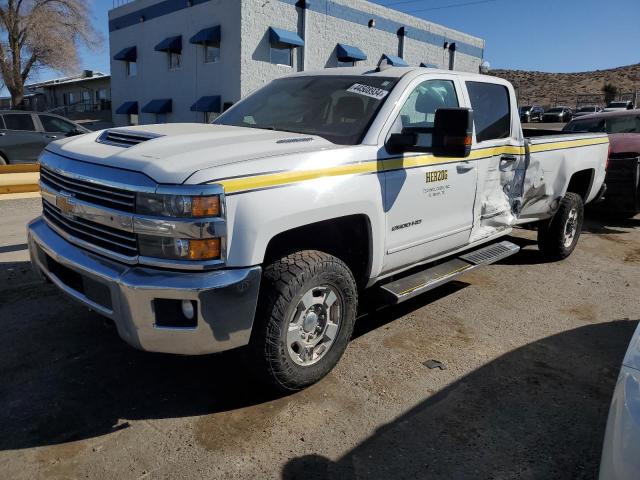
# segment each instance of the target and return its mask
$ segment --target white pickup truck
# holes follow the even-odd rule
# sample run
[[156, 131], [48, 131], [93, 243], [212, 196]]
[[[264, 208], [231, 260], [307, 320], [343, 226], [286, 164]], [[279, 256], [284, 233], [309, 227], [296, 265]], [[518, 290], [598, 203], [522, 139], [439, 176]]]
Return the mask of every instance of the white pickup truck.
[[375, 288], [387, 302], [401, 302], [482, 265], [492, 263], [518, 251], [517, 246], [503, 239], [517, 225], [537, 222], [539, 247], [549, 258], [562, 259], [573, 251], [580, 235], [584, 205], [602, 193], [609, 142], [605, 134], [571, 134], [540, 132], [528, 139], [522, 132], [514, 90], [508, 82], [493, 77], [422, 68], [335, 69], [301, 73], [275, 80], [222, 114], [213, 124], [167, 124], [111, 129], [51, 143], [40, 156], [43, 215], [28, 226], [30, 252], [34, 267], [67, 294], [115, 322], [121, 338], [141, 350], [182, 354], [206, 354], [245, 346], [253, 368], [279, 388], [295, 390], [316, 382], [332, 369], [346, 349], [355, 322], [359, 293]]

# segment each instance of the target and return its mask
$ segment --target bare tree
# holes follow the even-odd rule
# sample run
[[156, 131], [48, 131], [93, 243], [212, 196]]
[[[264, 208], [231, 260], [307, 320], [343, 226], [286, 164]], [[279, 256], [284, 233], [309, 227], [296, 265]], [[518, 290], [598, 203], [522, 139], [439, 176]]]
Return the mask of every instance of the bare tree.
[[31, 74], [39, 67], [48, 67], [66, 73], [78, 67], [78, 48], [81, 44], [95, 49], [101, 40], [100, 36], [92, 25], [88, 2], [83, 0], [0, 0], [0, 36], [3, 32], [5, 37], [0, 39], [0, 73], [12, 99], [12, 106], [18, 106], [23, 100], [25, 83]]

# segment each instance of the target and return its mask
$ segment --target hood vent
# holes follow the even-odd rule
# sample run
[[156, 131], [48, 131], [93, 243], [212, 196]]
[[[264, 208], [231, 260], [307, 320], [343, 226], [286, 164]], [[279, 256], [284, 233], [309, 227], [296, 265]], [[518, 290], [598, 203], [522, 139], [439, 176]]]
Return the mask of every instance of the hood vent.
[[164, 136], [148, 132], [131, 131], [118, 129], [116, 130], [105, 130], [96, 140], [96, 142], [111, 145], [128, 148], [153, 139]]
[[301, 143], [309, 142], [313, 141], [313, 137], [296, 138], [298, 137], [295, 138], [288, 138], [275, 141], [278, 144]]

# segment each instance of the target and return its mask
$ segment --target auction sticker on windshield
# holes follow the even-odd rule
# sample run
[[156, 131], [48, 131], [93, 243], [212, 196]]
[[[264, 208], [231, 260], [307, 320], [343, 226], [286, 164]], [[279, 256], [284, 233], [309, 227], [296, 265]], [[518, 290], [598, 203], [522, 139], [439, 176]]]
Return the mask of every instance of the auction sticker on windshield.
[[354, 84], [346, 91], [358, 94], [373, 98], [380, 100], [386, 97], [389, 92], [383, 89], [361, 84]]

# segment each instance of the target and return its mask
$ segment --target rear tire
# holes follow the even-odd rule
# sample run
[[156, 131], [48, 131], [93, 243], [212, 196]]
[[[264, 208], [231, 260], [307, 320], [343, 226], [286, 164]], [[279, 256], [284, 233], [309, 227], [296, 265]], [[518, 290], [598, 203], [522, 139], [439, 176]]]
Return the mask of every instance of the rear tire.
[[0, 166], [3, 166], [8, 165], [8, 161], [6, 159], [3, 154], [0, 154]]
[[323, 252], [311, 250], [305, 250], [290, 254], [268, 265], [264, 271], [259, 304], [250, 344], [250, 351], [253, 358], [252, 368], [258, 367], [260, 377], [279, 390], [288, 391], [299, 390], [319, 381], [333, 369], [345, 351], [353, 331], [358, 300], [356, 282], [349, 268], [339, 259]]
[[540, 223], [538, 227], [538, 245], [540, 250], [545, 256], [551, 260], [561, 260], [567, 258], [574, 250], [578, 242], [581, 232], [584, 216], [584, 204], [582, 198], [577, 194], [572, 192], [568, 192], [561, 201], [558, 209], [555, 214], [550, 220]]

